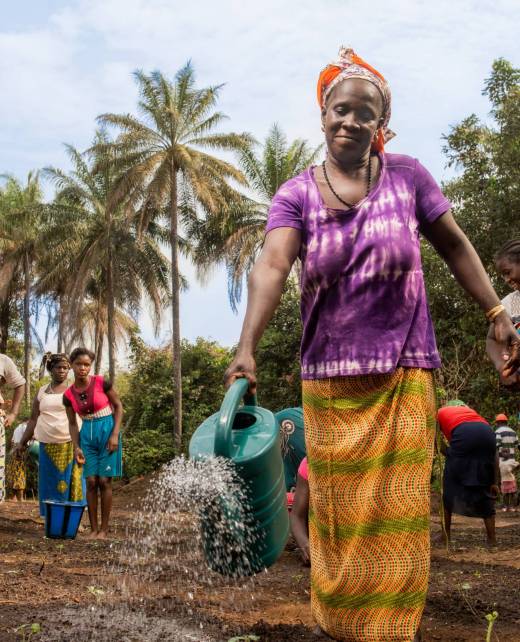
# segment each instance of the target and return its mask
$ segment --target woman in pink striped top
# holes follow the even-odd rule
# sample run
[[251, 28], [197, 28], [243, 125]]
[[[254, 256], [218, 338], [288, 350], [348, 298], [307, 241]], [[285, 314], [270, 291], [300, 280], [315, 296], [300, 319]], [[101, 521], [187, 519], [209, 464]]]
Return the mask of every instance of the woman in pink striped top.
[[[64, 392], [63, 399], [69, 422], [69, 429], [74, 448], [74, 452], [77, 463], [84, 466], [83, 474], [87, 483], [87, 499], [89, 518], [92, 530], [91, 539], [107, 539], [109, 520], [112, 504], [112, 478], [122, 476], [122, 450], [120, 430], [123, 412], [122, 404], [111, 382], [105, 381], [103, 377], [89, 374], [94, 360], [94, 353], [84, 348], [77, 348], [71, 354], [70, 361], [75, 377], [74, 383]], [[98, 491], [101, 499], [101, 525], [98, 529]], [[82, 418], [82, 428], [80, 433], [77, 423], [77, 414]]]

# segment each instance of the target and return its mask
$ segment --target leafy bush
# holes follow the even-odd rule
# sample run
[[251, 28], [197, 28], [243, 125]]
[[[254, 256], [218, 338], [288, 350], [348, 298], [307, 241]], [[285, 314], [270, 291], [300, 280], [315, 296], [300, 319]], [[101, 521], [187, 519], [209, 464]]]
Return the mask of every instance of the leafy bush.
[[[142, 339], [134, 335], [130, 342], [131, 355], [129, 371], [118, 376], [116, 386], [121, 396], [125, 410], [124, 425], [124, 473], [128, 477], [151, 472], [176, 455], [172, 432], [173, 413], [172, 376], [172, 357], [170, 346], [155, 348], [146, 345]], [[282, 301], [259, 346], [257, 353], [260, 403], [273, 411], [300, 404], [301, 390], [299, 367], [299, 347], [301, 335], [299, 308], [299, 295], [291, 282], [286, 289]], [[208, 417], [219, 410], [225, 392], [223, 381], [224, 374], [233, 356], [233, 351], [214, 342], [200, 338], [194, 343], [182, 341], [183, 429], [182, 452], [187, 453], [189, 441], [196, 428]]]
[[296, 284], [289, 280], [279, 305], [259, 344], [256, 355], [258, 378], [258, 393], [259, 403], [274, 411], [289, 407], [301, 406], [300, 351], [300, 347], [302, 330], [299, 305], [300, 297]]
[[[172, 433], [173, 412], [172, 377], [172, 358], [170, 347], [151, 348], [138, 337], [132, 337], [131, 344], [131, 370], [118, 378], [116, 384], [120, 392], [125, 410], [124, 431], [125, 476], [132, 476], [153, 471], [177, 454], [174, 447]], [[194, 345], [184, 340], [182, 346], [183, 392], [183, 452], [187, 452], [189, 440], [194, 431], [203, 420], [218, 410], [224, 394], [223, 377], [225, 370], [231, 359], [231, 351], [213, 342], [198, 338]]]

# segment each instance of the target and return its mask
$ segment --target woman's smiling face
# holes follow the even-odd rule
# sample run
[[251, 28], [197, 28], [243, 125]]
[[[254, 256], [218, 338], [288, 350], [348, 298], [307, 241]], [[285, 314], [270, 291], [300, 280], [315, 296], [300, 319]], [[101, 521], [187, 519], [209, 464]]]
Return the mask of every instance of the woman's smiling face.
[[375, 133], [380, 124], [383, 108], [383, 99], [378, 89], [371, 83], [365, 80], [357, 78], [349, 78], [338, 84], [332, 91], [322, 112], [322, 121], [327, 147], [332, 156], [339, 161], [357, 160], [369, 149]]
[[502, 277], [510, 287], [514, 290], [520, 291], [520, 262], [515, 262], [506, 257], [502, 257], [496, 262], [497, 269]]

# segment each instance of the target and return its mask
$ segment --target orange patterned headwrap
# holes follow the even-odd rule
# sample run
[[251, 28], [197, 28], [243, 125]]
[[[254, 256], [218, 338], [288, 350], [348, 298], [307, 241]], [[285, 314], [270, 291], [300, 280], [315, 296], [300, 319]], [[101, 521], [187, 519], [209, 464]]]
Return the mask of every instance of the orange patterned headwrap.
[[340, 47], [338, 60], [324, 68], [320, 74], [317, 87], [317, 96], [320, 107], [324, 107], [327, 99], [334, 87], [347, 78], [361, 78], [370, 82], [376, 86], [380, 92], [383, 100], [382, 124], [378, 129], [372, 147], [375, 151], [384, 152], [384, 144], [396, 135], [388, 128], [391, 112], [391, 94], [389, 86], [383, 75], [358, 56], [351, 48]]

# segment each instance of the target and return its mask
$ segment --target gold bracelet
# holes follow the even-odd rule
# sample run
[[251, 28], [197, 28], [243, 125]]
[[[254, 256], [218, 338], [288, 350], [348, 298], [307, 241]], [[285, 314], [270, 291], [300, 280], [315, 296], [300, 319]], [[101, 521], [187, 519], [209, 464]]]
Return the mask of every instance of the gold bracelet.
[[489, 322], [493, 322], [496, 317], [502, 312], [506, 309], [504, 305], [500, 303], [489, 310], [485, 313], [486, 318]]

